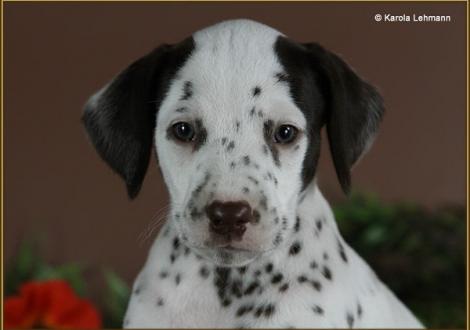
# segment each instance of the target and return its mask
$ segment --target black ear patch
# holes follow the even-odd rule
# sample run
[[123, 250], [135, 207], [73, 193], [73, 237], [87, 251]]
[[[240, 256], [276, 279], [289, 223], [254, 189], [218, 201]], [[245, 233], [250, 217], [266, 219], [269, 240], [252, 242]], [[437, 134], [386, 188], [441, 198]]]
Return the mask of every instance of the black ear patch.
[[383, 101], [381, 97], [373, 87], [364, 81], [342, 60], [337, 56], [315, 43], [301, 45], [279, 36], [275, 46], [275, 50], [287, 73], [287, 80], [293, 98], [307, 119], [309, 144], [304, 162], [303, 173], [304, 187], [309, 183], [315, 174], [319, 153], [321, 127], [326, 123], [330, 148], [337, 175], [342, 189], [347, 193], [350, 188], [350, 170], [354, 164], [367, 149], [372, 142], [384, 112]]
[[147, 55], [132, 64], [122, 72], [98, 93], [91, 97], [85, 107], [82, 121], [91, 140], [100, 155], [114, 171], [118, 173], [125, 181], [130, 199], [134, 198], [138, 193], [148, 167], [153, 141], [156, 118], [156, 113], [167, 91], [169, 84], [194, 49], [194, 40], [189, 38], [174, 46], [164, 45], [157, 48]]

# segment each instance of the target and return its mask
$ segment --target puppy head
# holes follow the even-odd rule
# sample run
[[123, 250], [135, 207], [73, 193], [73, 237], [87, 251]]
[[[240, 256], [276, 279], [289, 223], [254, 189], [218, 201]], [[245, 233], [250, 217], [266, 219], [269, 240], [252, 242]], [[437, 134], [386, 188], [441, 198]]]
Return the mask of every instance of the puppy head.
[[319, 154], [321, 128], [326, 125], [332, 155], [341, 186], [347, 191], [350, 185], [350, 169], [371, 143], [383, 112], [381, 98], [373, 88], [358, 77], [340, 58], [316, 44], [297, 44], [265, 25], [245, 20], [235, 20], [221, 23], [198, 32], [181, 43], [173, 46], [161, 46], [126, 69], [109, 84], [91, 98], [85, 109], [83, 121], [91, 139], [101, 156], [125, 181], [130, 198], [137, 196], [147, 168], [152, 147], [155, 144], [162, 172], [170, 193], [172, 208], [170, 219], [174, 224], [181, 239], [198, 253], [221, 265], [243, 265], [282, 244], [295, 224], [295, 212], [300, 193], [313, 181]]

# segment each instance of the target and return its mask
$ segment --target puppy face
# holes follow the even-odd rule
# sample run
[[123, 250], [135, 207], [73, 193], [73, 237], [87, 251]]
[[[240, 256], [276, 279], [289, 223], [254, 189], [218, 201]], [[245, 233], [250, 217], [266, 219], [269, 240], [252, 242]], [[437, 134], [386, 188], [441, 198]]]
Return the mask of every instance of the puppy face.
[[321, 126], [327, 125], [332, 153], [340, 182], [346, 190], [349, 185], [349, 169], [361, 154], [373, 135], [382, 112], [380, 99], [374, 90], [360, 79], [338, 58], [315, 44], [303, 45], [293, 43], [271, 28], [251, 21], [239, 20], [221, 23], [198, 32], [181, 44], [158, 49], [132, 65], [89, 102], [83, 120], [101, 156], [126, 180], [130, 196], [136, 195], [142, 181], [152, 144], [156, 147], [160, 166], [171, 197], [171, 211], [169, 221], [173, 221], [180, 238], [199, 254], [220, 265], [243, 265], [281, 245], [296, 222], [295, 212], [300, 193], [313, 179], [319, 152]]

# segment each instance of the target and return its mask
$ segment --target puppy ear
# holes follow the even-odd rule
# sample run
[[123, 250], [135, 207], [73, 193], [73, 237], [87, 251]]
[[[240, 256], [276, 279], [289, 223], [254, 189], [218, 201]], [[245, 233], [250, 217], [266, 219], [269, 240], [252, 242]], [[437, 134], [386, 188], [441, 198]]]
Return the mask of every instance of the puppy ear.
[[327, 131], [332, 157], [340, 184], [344, 192], [349, 192], [351, 183], [350, 172], [351, 168], [368, 149], [372, 143], [384, 112], [383, 101], [380, 95], [373, 87], [363, 80], [341, 59], [336, 55], [326, 50], [316, 43], [303, 44], [309, 51], [315, 66], [320, 70], [322, 82], [324, 89], [326, 111], [325, 116]]
[[123, 178], [126, 184], [129, 197], [134, 198], [139, 191], [148, 167], [153, 141], [156, 122], [156, 113], [166, 93], [171, 80], [194, 48], [192, 37], [175, 46], [165, 45], [158, 47], [147, 55], [131, 64], [107, 85], [90, 98], [85, 107], [82, 121], [91, 140], [97, 151], [104, 161], [117, 173]]

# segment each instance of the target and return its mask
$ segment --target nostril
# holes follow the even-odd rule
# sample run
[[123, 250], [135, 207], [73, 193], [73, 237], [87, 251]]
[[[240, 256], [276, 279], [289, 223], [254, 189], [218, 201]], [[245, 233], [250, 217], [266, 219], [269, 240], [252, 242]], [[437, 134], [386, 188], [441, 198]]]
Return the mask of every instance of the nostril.
[[246, 229], [246, 224], [252, 220], [253, 216], [251, 207], [247, 202], [243, 201], [229, 202], [215, 201], [206, 207], [206, 213], [210, 221], [211, 227], [214, 231], [221, 233], [233, 232], [239, 236], [243, 235]]

